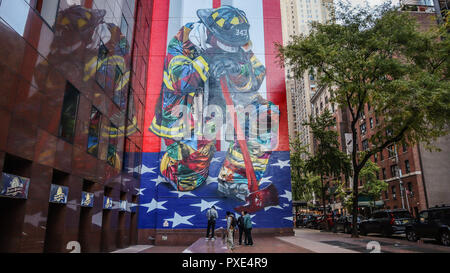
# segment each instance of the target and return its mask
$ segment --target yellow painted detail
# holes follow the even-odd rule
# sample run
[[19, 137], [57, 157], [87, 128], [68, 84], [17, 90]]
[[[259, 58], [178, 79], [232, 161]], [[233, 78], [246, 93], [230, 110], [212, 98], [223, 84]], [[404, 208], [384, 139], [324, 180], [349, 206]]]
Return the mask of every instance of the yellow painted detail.
[[205, 59], [201, 56], [200, 56], [196, 59], [198, 60], [202, 63], [205, 68], [205, 72], [206, 70], [208, 73], [209, 69], [209, 66]]
[[220, 27], [224, 27], [223, 26], [225, 22], [225, 20], [226, 19], [222, 18], [217, 21], [216, 22]]
[[238, 17], [234, 17], [231, 21], [230, 23], [233, 25], [238, 25], [239, 24], [239, 20]]
[[218, 15], [218, 12], [214, 12], [216, 13], [212, 14], [212, 18], [215, 20]]
[[203, 73], [203, 69], [195, 62], [193, 62], [193, 66], [194, 68], [198, 73], [203, 81], [206, 82], [207, 78], [205, 74]]
[[79, 18], [81, 19], [78, 19], [77, 24], [78, 22], [78, 27], [81, 28], [88, 23], [87, 22], [87, 21], [83, 19]]
[[61, 20], [61, 24], [63, 25], [67, 25], [70, 24], [70, 20], [66, 17], [65, 17]]

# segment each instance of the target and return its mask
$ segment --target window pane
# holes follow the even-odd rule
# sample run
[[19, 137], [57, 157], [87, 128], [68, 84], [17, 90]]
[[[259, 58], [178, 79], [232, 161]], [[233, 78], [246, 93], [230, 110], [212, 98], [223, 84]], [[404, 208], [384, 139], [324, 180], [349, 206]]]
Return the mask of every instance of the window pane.
[[109, 136], [108, 151], [107, 156], [107, 160], [108, 164], [114, 167], [115, 167], [116, 163], [115, 159], [116, 159], [117, 139], [118, 134], [118, 130], [116, 126], [111, 123], [110, 127]]
[[122, 15], [120, 28], [121, 30], [121, 32], [123, 36], [127, 37], [128, 31], [128, 24], [124, 16], [125, 15]]
[[101, 42], [99, 46], [99, 50], [97, 62], [97, 65], [96, 80], [101, 87], [104, 88], [106, 87], [106, 79], [107, 75], [108, 61], [107, 56], [108, 54], [108, 50], [105, 45]]
[[63, 105], [62, 110], [61, 121], [59, 131], [59, 136], [67, 141], [72, 143], [74, 138], [75, 130], [76, 118], [78, 106], [79, 98], [79, 93], [69, 82], [66, 87], [66, 91], [64, 97]]
[[123, 75], [121, 69], [118, 67], [120, 66], [115, 66], [115, 76], [114, 80], [115, 84], [113, 100], [120, 108], [123, 108], [122, 102], [126, 101], [125, 100], [123, 97], [122, 87], [123, 83]]
[[42, 6], [42, 10], [40, 12], [42, 17], [47, 23], [50, 27], [53, 27], [56, 20], [57, 13], [59, 2], [61, 0], [43, 0]]
[[125, 138], [125, 151], [123, 154], [123, 168], [122, 168], [125, 173], [129, 173], [130, 174], [134, 171], [131, 162], [133, 162], [133, 158], [132, 160], [133, 154], [132, 156], [131, 142], [129, 138]]
[[139, 179], [141, 171], [141, 151], [139, 147], [137, 145], [135, 148], [134, 161], [134, 165], [136, 168], [136, 172], [133, 173], [133, 176], [137, 179]]
[[19, 34], [23, 36], [27, 20], [30, 7], [27, 3], [22, 0], [2, 0], [0, 3], [0, 17], [12, 28]]
[[95, 107], [92, 107], [90, 119], [89, 131], [88, 136], [88, 145], [87, 150], [89, 154], [96, 156], [98, 155], [99, 136], [100, 128], [100, 124], [102, 115], [101, 114]]

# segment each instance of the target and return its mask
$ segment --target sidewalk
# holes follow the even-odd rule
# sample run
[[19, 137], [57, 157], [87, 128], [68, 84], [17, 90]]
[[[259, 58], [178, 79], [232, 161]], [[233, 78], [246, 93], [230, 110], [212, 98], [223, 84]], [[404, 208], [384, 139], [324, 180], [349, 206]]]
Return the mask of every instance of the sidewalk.
[[296, 236], [274, 236], [270, 237], [264, 236], [254, 236], [254, 246], [238, 245], [237, 235], [235, 238], [235, 249], [231, 251], [227, 249], [226, 244], [220, 237], [213, 241], [200, 238], [190, 246], [134, 246], [112, 252], [113, 253], [365, 253], [376, 252], [377, 248], [379, 253], [450, 253], [450, 248], [440, 245], [432, 240], [426, 243], [420, 242], [409, 242], [402, 236], [393, 236], [390, 238], [386, 238], [379, 236], [361, 236], [358, 238], [352, 238], [349, 234], [326, 232], [317, 230], [305, 229], [294, 229]]

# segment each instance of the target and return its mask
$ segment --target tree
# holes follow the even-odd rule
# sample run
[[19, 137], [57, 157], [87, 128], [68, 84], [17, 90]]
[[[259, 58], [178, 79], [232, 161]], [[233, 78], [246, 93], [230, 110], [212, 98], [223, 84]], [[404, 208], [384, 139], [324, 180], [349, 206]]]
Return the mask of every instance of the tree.
[[[314, 68], [317, 73], [317, 80], [320, 85], [328, 86], [332, 93], [333, 101], [348, 109], [350, 127], [354, 145], [351, 154], [351, 159], [354, 181], [358, 181], [362, 170], [371, 156], [392, 144], [399, 143], [412, 145], [418, 143], [431, 144], [436, 138], [449, 133], [450, 107], [449, 71], [450, 65], [450, 42], [449, 35], [445, 27], [432, 27], [427, 31], [419, 31], [417, 21], [408, 13], [399, 11], [388, 3], [375, 8], [367, 6], [354, 8], [348, 3], [339, 2], [335, 15], [335, 20], [326, 24], [312, 23], [310, 36], [296, 36], [287, 46], [278, 45], [280, 62], [292, 68], [298, 78], [302, 77], [304, 71]], [[357, 152], [357, 126], [366, 104], [370, 105], [379, 121], [375, 128], [375, 133], [368, 140], [370, 145], [361, 158]], [[352, 237], [358, 237], [356, 226], [358, 206], [358, 183], [353, 183], [352, 201], [353, 225]]]
[[300, 200], [305, 201], [308, 203], [312, 201], [319, 191], [319, 177], [313, 175], [308, 172], [305, 167], [306, 166], [306, 162], [305, 158], [309, 156], [307, 147], [303, 146], [298, 136], [296, 136], [290, 140], [291, 152], [290, 154], [291, 170], [292, 192], [294, 200]]
[[350, 162], [348, 156], [339, 149], [338, 133], [332, 129], [336, 124], [330, 112], [326, 109], [320, 116], [311, 117], [310, 122], [303, 124], [306, 126], [310, 126], [314, 139], [314, 155], [309, 157], [306, 161], [305, 168], [310, 172], [320, 177], [320, 194], [322, 201], [324, 215], [326, 216], [326, 210], [325, 206], [326, 194], [330, 187], [330, 183], [325, 183], [325, 177], [330, 178], [339, 177], [343, 172], [346, 176], [350, 171]]
[[375, 207], [376, 200], [380, 199], [382, 192], [388, 188], [388, 183], [382, 180], [379, 180], [376, 174], [379, 173], [380, 167], [373, 162], [369, 160], [366, 164], [361, 170], [360, 177], [364, 182], [362, 191], [360, 192], [368, 197], [371, 201], [371, 207]]

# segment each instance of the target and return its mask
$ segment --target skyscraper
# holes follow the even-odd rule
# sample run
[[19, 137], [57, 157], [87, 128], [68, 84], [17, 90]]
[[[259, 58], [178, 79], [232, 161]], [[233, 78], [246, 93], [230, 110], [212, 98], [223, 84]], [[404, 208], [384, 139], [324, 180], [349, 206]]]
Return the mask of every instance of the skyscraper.
[[[306, 72], [301, 78], [295, 77], [292, 68], [286, 66], [286, 86], [289, 124], [289, 137], [294, 137], [298, 134], [303, 145], [311, 147], [311, 135], [307, 127], [301, 125], [306, 122], [311, 114], [312, 110], [310, 101], [317, 89], [315, 78], [314, 71]], [[283, 31], [283, 40], [285, 45], [292, 40], [292, 36], [303, 35], [307, 35], [310, 31], [310, 23], [314, 21], [324, 23], [331, 19], [331, 15], [333, 8], [333, 0], [281, 0]]]

